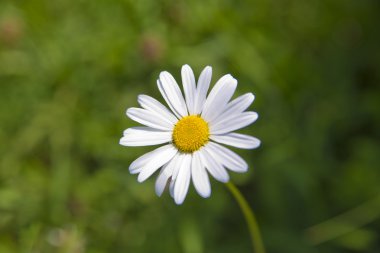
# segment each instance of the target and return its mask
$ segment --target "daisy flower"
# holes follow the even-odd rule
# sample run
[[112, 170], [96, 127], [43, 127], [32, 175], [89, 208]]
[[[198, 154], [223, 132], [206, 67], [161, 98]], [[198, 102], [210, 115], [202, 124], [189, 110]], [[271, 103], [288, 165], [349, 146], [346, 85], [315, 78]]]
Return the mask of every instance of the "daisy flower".
[[141, 156], [132, 163], [129, 168], [131, 174], [138, 174], [138, 181], [143, 182], [160, 169], [155, 185], [156, 195], [161, 196], [168, 182], [170, 194], [174, 199], [176, 204], [182, 204], [188, 191], [191, 180], [198, 194], [205, 198], [209, 197], [211, 193], [209, 174], [217, 180], [224, 183], [229, 181], [228, 170], [241, 173], [247, 171], [248, 165], [241, 157], [221, 144], [244, 149], [258, 148], [260, 141], [254, 137], [233, 132], [254, 122], [258, 117], [257, 112], [245, 111], [253, 101], [254, 97], [253, 93], [248, 93], [231, 100], [237, 86], [237, 81], [229, 73], [220, 78], [207, 96], [212, 76], [212, 69], [209, 65], [203, 70], [198, 80], [197, 85], [192, 69], [187, 65], [183, 65], [181, 72], [184, 96], [172, 75], [165, 71], [161, 72], [157, 81], [158, 88], [170, 110], [157, 100], [147, 95], [138, 95], [138, 102], [142, 108], [129, 108], [126, 113], [128, 117], [145, 126], [132, 127], [125, 130], [119, 144], [125, 146], [146, 146], [164, 144], [160, 147]]

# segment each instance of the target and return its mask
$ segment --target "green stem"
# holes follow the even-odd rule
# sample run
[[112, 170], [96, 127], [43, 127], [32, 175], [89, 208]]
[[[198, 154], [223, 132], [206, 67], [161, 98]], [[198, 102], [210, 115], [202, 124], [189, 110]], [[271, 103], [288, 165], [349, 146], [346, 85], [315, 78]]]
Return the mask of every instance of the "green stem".
[[229, 190], [232, 194], [235, 199], [238, 203], [241, 210], [244, 216], [248, 226], [251, 238], [252, 245], [255, 253], [265, 253], [265, 250], [263, 242], [261, 236], [259, 227], [254, 214], [248, 203], [244, 197], [238, 189], [233, 183], [229, 182], [225, 184]]

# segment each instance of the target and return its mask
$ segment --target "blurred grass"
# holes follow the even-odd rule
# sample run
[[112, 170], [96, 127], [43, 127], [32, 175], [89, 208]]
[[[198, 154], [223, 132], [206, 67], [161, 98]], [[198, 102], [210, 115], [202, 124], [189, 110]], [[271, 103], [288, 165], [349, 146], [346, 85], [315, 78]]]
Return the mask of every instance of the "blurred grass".
[[181, 65], [189, 63], [198, 76], [204, 66], [212, 65], [214, 73], [213, 83], [224, 73], [231, 73], [239, 80], [238, 95], [251, 91], [257, 96], [252, 109], [259, 112], [259, 122], [242, 131], [261, 138], [263, 147], [254, 151], [238, 151], [250, 164], [249, 174], [231, 175], [256, 211], [268, 252], [379, 252], [380, 221], [376, 219], [350, 233], [319, 245], [313, 245], [306, 235], [306, 229], [378, 197], [380, 176], [380, 97], [379, 2], [371, 0], [275, 1], [159, 1], [97, 0], [91, 1], [1, 0], [0, 5], [0, 144], [0, 252], [179, 252], [190, 253], [213, 252], [250, 252], [248, 231], [238, 208], [222, 184], [212, 181], [212, 198], [205, 200], [195, 194], [193, 189], [182, 207], [175, 206], [167, 194], [159, 199], [154, 194], [153, 179], [141, 185], [128, 172], [129, 163], [150, 148], [127, 148], [117, 145], [123, 130], [135, 124], [124, 116], [125, 108], [137, 105], [136, 96], [143, 93], [160, 98], [154, 82], [161, 70], [169, 70], [178, 80]]

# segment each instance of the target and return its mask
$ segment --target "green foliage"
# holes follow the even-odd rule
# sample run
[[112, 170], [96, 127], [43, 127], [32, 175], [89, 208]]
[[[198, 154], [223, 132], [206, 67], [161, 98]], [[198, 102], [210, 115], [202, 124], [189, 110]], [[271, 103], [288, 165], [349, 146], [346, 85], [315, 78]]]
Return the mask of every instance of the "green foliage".
[[[155, 82], [160, 71], [167, 70], [179, 79], [181, 66], [186, 63], [192, 66], [197, 76], [206, 64], [213, 67], [213, 82], [224, 73], [230, 73], [239, 80], [238, 95], [252, 91], [257, 97], [251, 109], [257, 111], [260, 117], [256, 124], [242, 131], [262, 139], [262, 147], [253, 151], [237, 150], [250, 164], [249, 174], [230, 174], [255, 210], [268, 252], [380, 252], [380, 208], [362, 211], [348, 217], [347, 224], [361, 224], [348, 229], [344, 235], [332, 235], [318, 243], [307, 233], [308, 228], [379, 197], [380, 175], [380, 70], [379, 2], [373, 0], [271, 1], [165, 1], [95, 0], [91, 1], [1, 0], [0, 8], [0, 252], [86, 252], [93, 253], [114, 252], [182, 252], [187, 253], [218, 252], [251, 252], [249, 234], [238, 206], [223, 185], [213, 181], [211, 198], [203, 200], [192, 189], [183, 206], [176, 206], [166, 192], [162, 198], [155, 197], [153, 178], [140, 185], [128, 171], [129, 163], [151, 148], [126, 148], [117, 144], [123, 130], [135, 124], [124, 115], [126, 107], [137, 106], [137, 95], [143, 93], [160, 98]], [[329, 223], [334, 231], [339, 231], [345, 223]]]

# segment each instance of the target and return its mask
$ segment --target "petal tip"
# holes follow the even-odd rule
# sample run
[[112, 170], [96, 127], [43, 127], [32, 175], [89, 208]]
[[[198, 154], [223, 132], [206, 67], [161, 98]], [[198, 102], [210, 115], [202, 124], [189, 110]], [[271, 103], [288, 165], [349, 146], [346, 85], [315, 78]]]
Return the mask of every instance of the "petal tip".
[[138, 176], [137, 181], [140, 183], [144, 182], [147, 178], [143, 175], [145, 174], [140, 173]]
[[129, 167], [129, 170], [130, 174], [136, 174], [140, 172], [140, 169], [133, 166], [133, 162]]
[[255, 95], [254, 94], [250, 92], [251, 93], [247, 93], [247, 97], [251, 100], [252, 100], [252, 103], [254, 101], [255, 97]]
[[230, 180], [229, 176], [228, 178], [222, 179], [221, 182], [224, 183], [228, 183]]
[[140, 101], [145, 99], [147, 96], [148, 95], [143, 94], [139, 94], [137, 97], [137, 101], [140, 102]]
[[211, 191], [209, 191], [209, 192], [201, 194], [199, 195], [204, 198], [209, 198], [211, 195]]
[[160, 73], [159, 78], [161, 79], [172, 75], [167, 71], [163, 71], [161, 72]]
[[261, 142], [258, 138], [257, 141], [255, 145], [252, 149], [255, 149], [261, 146]]
[[244, 169], [241, 170], [241, 173], [245, 173], [248, 172], [249, 166], [248, 168], [248, 164]]
[[125, 143], [124, 137], [122, 137], [119, 141], [119, 145], [126, 146], [127, 146]]
[[163, 191], [159, 189], [156, 189], [155, 192], [158, 197], [161, 197], [163, 193]]
[[184, 199], [176, 199], [175, 197], [174, 201], [175, 200], [176, 205], [182, 205], [184, 201]]
[[208, 66], [205, 67], [202, 72], [206, 73], [208, 75], [212, 75], [212, 67], [208, 65]]
[[131, 116], [133, 109], [134, 108], [128, 108], [126, 111], [126, 115], [129, 117], [131, 117]]

